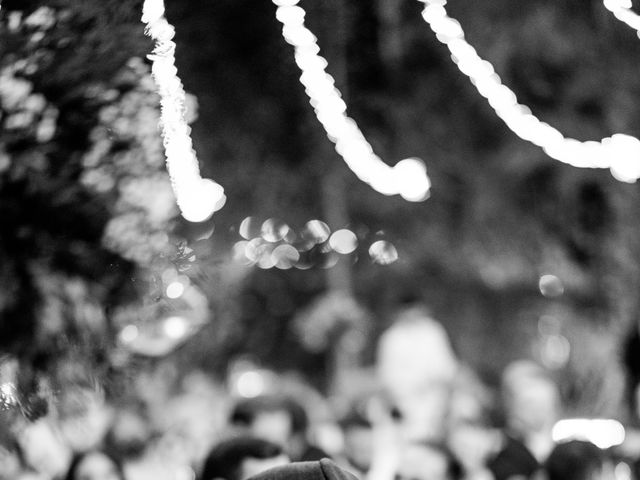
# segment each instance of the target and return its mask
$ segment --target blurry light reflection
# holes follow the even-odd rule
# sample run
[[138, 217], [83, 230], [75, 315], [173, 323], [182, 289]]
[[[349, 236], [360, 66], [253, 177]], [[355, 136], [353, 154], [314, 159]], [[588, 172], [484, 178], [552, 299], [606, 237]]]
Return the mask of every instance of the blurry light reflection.
[[255, 237], [260, 233], [260, 227], [257, 221], [254, 217], [246, 217], [241, 223], [239, 227], [239, 234], [246, 240], [250, 240]]
[[185, 287], [183, 283], [179, 281], [175, 281], [167, 285], [165, 292], [166, 296], [171, 299], [176, 299], [180, 297], [185, 292]]
[[561, 281], [558, 277], [554, 275], [547, 274], [541, 276], [539, 280], [539, 289], [542, 294], [546, 297], [553, 298], [560, 296], [564, 293], [564, 287]]
[[357, 247], [358, 242], [355, 233], [350, 230], [346, 229], [341, 229], [333, 233], [329, 239], [329, 243], [332, 249], [341, 254], [348, 254], [353, 252]]
[[188, 321], [184, 317], [178, 316], [172, 316], [165, 319], [163, 325], [163, 331], [165, 335], [171, 339], [177, 340], [183, 338], [187, 333], [189, 329]]
[[290, 245], [284, 244], [285, 245], [280, 245], [275, 248], [272, 253], [273, 260], [275, 261], [275, 266], [280, 269], [289, 269], [293, 267], [300, 258], [300, 254], [294, 247]]
[[262, 225], [261, 230], [261, 235], [264, 240], [274, 243], [283, 240], [290, 230], [289, 226], [285, 223], [281, 221], [276, 219], [270, 218], [265, 221]]
[[237, 380], [236, 387], [239, 395], [246, 398], [251, 398], [256, 397], [264, 393], [266, 385], [265, 380], [259, 371], [246, 371], [239, 375]]
[[394, 245], [390, 242], [383, 240], [378, 240], [371, 245], [369, 249], [369, 254], [372, 260], [376, 263], [382, 265], [386, 265], [390, 264], [394, 262], [398, 259], [398, 253]]
[[119, 337], [121, 342], [127, 344], [125, 343], [130, 343], [136, 340], [139, 334], [138, 326], [133, 325], [126, 325], [120, 332]]
[[312, 240], [318, 243], [322, 243], [326, 241], [329, 237], [331, 233], [329, 226], [325, 223], [321, 221], [316, 219], [317, 220], [312, 220], [306, 223], [305, 227], [302, 233], [303, 238]]

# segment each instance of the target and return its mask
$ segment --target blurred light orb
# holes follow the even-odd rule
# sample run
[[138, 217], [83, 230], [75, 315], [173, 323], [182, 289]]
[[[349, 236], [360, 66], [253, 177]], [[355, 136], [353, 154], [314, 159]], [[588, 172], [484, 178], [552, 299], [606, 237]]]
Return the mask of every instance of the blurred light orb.
[[272, 244], [263, 244], [260, 250], [260, 255], [258, 259], [256, 264], [259, 268], [264, 269], [268, 269], [272, 268], [276, 266], [276, 261], [273, 255], [274, 248]]
[[258, 371], [247, 371], [238, 376], [236, 387], [239, 395], [245, 398], [251, 398], [256, 397], [264, 393], [266, 387], [264, 378]]
[[278, 242], [282, 240], [286, 237], [290, 230], [289, 226], [284, 222], [274, 218], [270, 218], [263, 222], [260, 233], [263, 239], [269, 242], [274, 243]]
[[182, 296], [185, 290], [185, 286], [182, 282], [178, 281], [173, 281], [166, 286], [165, 292], [166, 296], [171, 299], [176, 299]]
[[245, 255], [248, 260], [254, 263], [258, 261], [261, 257], [266, 247], [265, 247], [263, 239], [258, 237], [251, 240], [246, 244], [245, 249]]
[[320, 220], [315, 219], [306, 223], [302, 234], [304, 238], [311, 239], [317, 243], [323, 243], [330, 237], [331, 231], [328, 225]]
[[399, 193], [405, 200], [413, 202], [420, 202], [429, 198], [431, 185], [430, 179], [427, 175], [427, 170], [423, 161], [417, 158], [407, 158], [397, 163], [393, 168], [393, 172]]
[[246, 240], [250, 240], [255, 237], [260, 233], [260, 227], [255, 217], [246, 217], [241, 223], [239, 227], [239, 232], [240, 236]]
[[616, 134], [602, 142], [610, 149], [611, 166], [610, 170], [613, 177], [619, 181], [627, 183], [635, 183], [640, 177], [640, 140], [632, 136], [621, 134]]
[[569, 362], [571, 350], [570, 342], [568, 340], [565, 336], [558, 334], [551, 335], [546, 335], [541, 339], [540, 350], [540, 355], [542, 363], [548, 368], [552, 370], [556, 370], [564, 367]]
[[197, 181], [186, 185], [182, 185], [176, 196], [183, 216], [187, 220], [194, 223], [202, 222], [207, 220], [226, 203], [226, 198], [223, 187], [212, 180], [208, 179], [197, 178]]
[[177, 340], [183, 338], [187, 334], [188, 330], [188, 321], [184, 317], [178, 316], [170, 316], [165, 319], [163, 325], [163, 331], [166, 336], [171, 339]]
[[549, 274], [541, 276], [539, 280], [539, 289], [543, 296], [550, 298], [560, 297], [564, 292], [564, 287], [561, 281], [557, 276]]
[[387, 265], [397, 261], [398, 257], [398, 253], [394, 245], [390, 242], [383, 240], [378, 240], [371, 245], [369, 249], [369, 254], [375, 264], [376, 263], [382, 265]]
[[119, 338], [121, 342], [126, 344], [134, 341], [138, 338], [139, 330], [137, 326], [133, 325], [127, 325], [120, 331]]
[[292, 246], [287, 244], [283, 244], [276, 247], [271, 254], [275, 263], [275, 267], [279, 269], [290, 269], [297, 263], [300, 258], [300, 253]]
[[341, 254], [349, 254], [356, 250], [358, 242], [357, 237], [353, 231], [346, 229], [341, 229], [336, 231], [330, 236], [329, 240], [329, 244], [333, 250]]
[[245, 240], [242, 240], [235, 243], [232, 248], [232, 257], [234, 261], [244, 263], [248, 260], [245, 253], [249, 242]]
[[621, 444], [624, 442], [626, 434], [624, 426], [618, 421], [611, 419], [599, 419], [574, 418], [570, 419], [564, 419], [557, 422], [552, 429], [552, 437], [555, 442], [562, 442], [570, 440], [577, 440], [588, 441], [594, 444], [601, 449], [607, 449]]

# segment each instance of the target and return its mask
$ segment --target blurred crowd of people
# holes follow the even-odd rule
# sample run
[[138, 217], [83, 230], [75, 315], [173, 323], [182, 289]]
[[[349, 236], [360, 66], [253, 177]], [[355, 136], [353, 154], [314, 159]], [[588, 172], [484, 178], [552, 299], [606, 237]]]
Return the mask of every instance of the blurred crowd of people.
[[[499, 388], [494, 392], [467, 366], [460, 364], [441, 325], [416, 309], [400, 317], [379, 339], [374, 386], [348, 398], [335, 391], [325, 398], [267, 379], [264, 372], [246, 370], [241, 391], [217, 384], [201, 372], [184, 377], [180, 394], [168, 394], [162, 383], [166, 370], [139, 380], [137, 397], [105, 399], [99, 387], [85, 387], [59, 393], [57, 408], [36, 422], [6, 418], [0, 433], [0, 480], [245, 480], [264, 471], [293, 462], [317, 461], [326, 458], [361, 480], [634, 480], [634, 458], [615, 449], [598, 446], [578, 434], [554, 439], [553, 428], [563, 416], [562, 401], [552, 375], [530, 360], [517, 360], [504, 370]], [[270, 380], [272, 389], [263, 388]]]

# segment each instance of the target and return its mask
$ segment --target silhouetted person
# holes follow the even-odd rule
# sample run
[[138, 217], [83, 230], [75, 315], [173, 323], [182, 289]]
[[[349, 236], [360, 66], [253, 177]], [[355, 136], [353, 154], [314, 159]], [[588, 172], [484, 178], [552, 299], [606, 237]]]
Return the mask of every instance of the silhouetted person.
[[608, 460], [606, 455], [600, 448], [589, 442], [575, 440], [559, 444], [554, 448], [545, 463], [545, 468], [548, 480], [603, 480], [606, 476], [606, 467]]
[[288, 397], [264, 395], [252, 398], [240, 400], [233, 409], [230, 418], [230, 423], [244, 434], [264, 439], [281, 445], [293, 461], [311, 461], [329, 457], [326, 453], [317, 447], [310, 444], [307, 439], [308, 421], [307, 413], [298, 402]]

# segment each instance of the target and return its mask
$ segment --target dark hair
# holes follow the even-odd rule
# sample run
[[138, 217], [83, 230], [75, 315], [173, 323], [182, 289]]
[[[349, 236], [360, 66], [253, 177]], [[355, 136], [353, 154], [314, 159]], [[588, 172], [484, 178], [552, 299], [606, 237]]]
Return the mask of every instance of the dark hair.
[[240, 480], [241, 470], [243, 460], [250, 458], [261, 459], [261, 460], [273, 458], [283, 454], [282, 448], [278, 445], [268, 441], [253, 437], [239, 437], [222, 441], [210, 451], [204, 463], [201, 475], [200, 480], [212, 480], [217, 478], [221, 478], [227, 480]]
[[65, 480], [74, 480], [78, 469], [84, 459], [93, 454], [99, 454], [108, 458], [114, 465], [119, 476], [123, 480], [125, 480], [124, 470], [121, 461], [111, 454], [103, 450], [97, 449], [93, 449], [85, 452], [77, 453], [72, 458]]
[[573, 440], [556, 445], [549, 456], [544, 466], [549, 480], [589, 480], [592, 474], [602, 468], [606, 459], [605, 453], [599, 448], [590, 442]]
[[242, 425], [246, 426], [251, 425], [257, 416], [261, 413], [282, 411], [287, 412], [291, 420], [292, 429], [292, 433], [306, 433], [308, 426], [308, 419], [307, 414], [303, 407], [296, 401], [289, 397], [285, 397], [265, 395], [261, 396], [239, 400], [234, 407], [230, 416], [230, 423], [237, 425]]

